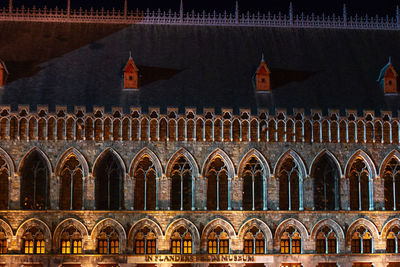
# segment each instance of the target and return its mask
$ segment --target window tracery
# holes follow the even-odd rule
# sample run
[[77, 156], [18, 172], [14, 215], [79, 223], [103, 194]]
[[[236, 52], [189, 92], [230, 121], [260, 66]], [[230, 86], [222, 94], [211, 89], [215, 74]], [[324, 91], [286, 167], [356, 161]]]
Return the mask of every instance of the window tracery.
[[336, 234], [330, 227], [326, 226], [319, 230], [319, 231], [317, 235], [316, 246], [316, 252], [322, 254], [336, 254], [337, 252], [337, 241]]
[[61, 254], [82, 254], [82, 236], [79, 230], [75, 227], [71, 225], [64, 230], [61, 235]]
[[229, 237], [225, 230], [219, 226], [218, 226], [208, 235], [207, 244], [207, 249], [209, 254], [228, 254], [229, 252]]
[[140, 161], [137, 166], [134, 172], [135, 183], [135, 187], [134, 202], [135, 210], [156, 210], [156, 170], [153, 162], [148, 156], [144, 156]]
[[350, 210], [370, 210], [370, 199], [369, 176], [370, 176], [367, 164], [362, 158], [357, 158], [352, 164], [349, 174], [350, 184]]
[[0, 157], [0, 210], [3, 210], [8, 209], [9, 193], [9, 169], [8, 165], [1, 155]]
[[385, 210], [400, 210], [400, 162], [397, 157], [392, 157], [385, 167], [384, 172], [384, 192]]
[[23, 253], [26, 254], [44, 254], [45, 252], [45, 244], [44, 235], [42, 231], [42, 230], [37, 227], [34, 226], [27, 230], [24, 234], [22, 238], [23, 242]]
[[154, 231], [147, 226], [144, 226], [136, 235], [134, 241], [135, 254], [155, 254], [157, 253], [156, 238]]
[[266, 241], [265, 243], [265, 238], [264, 234], [261, 230], [254, 226], [252, 228], [247, 231], [244, 237], [244, 253], [247, 254], [264, 254], [266, 250], [265, 247]]
[[193, 181], [192, 168], [186, 157], [182, 155], [175, 162], [173, 166], [170, 174], [172, 182], [171, 189], [171, 210], [191, 210], [193, 206], [193, 191], [192, 193], [193, 185]]
[[291, 226], [288, 228], [282, 233], [280, 243], [280, 250], [281, 254], [297, 254], [301, 253], [301, 236], [297, 229], [295, 229], [295, 228]]
[[188, 229], [186, 229], [186, 228], [182, 226], [177, 229], [174, 232], [171, 237], [171, 253], [174, 254], [192, 254], [192, 236]]
[[207, 185], [207, 209], [212, 210], [228, 210], [228, 193], [229, 195], [228, 186], [228, 170], [226, 165], [224, 161], [220, 157], [216, 157], [210, 164], [207, 170], [206, 174], [208, 182]]
[[389, 232], [387, 235], [386, 240], [386, 252], [389, 253], [400, 253], [400, 231], [400, 227], [398, 226], [394, 226]]
[[245, 166], [243, 172], [243, 210], [264, 210], [264, 192], [265, 188], [264, 183], [265, 171], [259, 160], [253, 155], [248, 161]]
[[5, 231], [1, 228], [0, 229], [0, 254], [6, 254], [8, 249], [8, 246], [7, 239]]
[[97, 238], [97, 249], [99, 254], [119, 254], [119, 236], [115, 229], [111, 226], [107, 226], [101, 230]]
[[298, 164], [291, 156], [286, 159], [281, 166], [278, 174], [279, 180], [279, 204], [280, 210], [300, 210], [300, 183], [299, 178], [300, 180], [300, 174]]
[[354, 253], [372, 253], [372, 236], [369, 230], [363, 226], [360, 226], [353, 232], [351, 240], [351, 252]]
[[82, 167], [75, 155], [70, 155], [64, 163], [62, 167], [60, 172], [61, 186], [60, 205], [60, 209], [65, 210], [75, 210], [83, 208], [83, 183], [82, 179], [83, 175]]

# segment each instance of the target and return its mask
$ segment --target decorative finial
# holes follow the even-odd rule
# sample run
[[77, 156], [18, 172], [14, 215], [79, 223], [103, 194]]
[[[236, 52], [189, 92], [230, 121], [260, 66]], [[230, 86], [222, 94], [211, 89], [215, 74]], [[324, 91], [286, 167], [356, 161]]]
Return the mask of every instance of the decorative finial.
[[264, 54], [265, 53], [262, 53], [262, 57], [261, 62], [264, 62], [265, 61]]
[[130, 50], [129, 53], [129, 59], [132, 59], [132, 54]]
[[292, 2], [290, 2], [289, 9], [289, 15], [290, 23], [293, 24], [293, 6]]
[[239, 24], [239, 6], [238, 1], [236, 1], [235, 12], [235, 20], [236, 24]]
[[180, 3], [180, 22], [183, 23], [184, 15], [183, 4], [183, 0], [181, 0]]

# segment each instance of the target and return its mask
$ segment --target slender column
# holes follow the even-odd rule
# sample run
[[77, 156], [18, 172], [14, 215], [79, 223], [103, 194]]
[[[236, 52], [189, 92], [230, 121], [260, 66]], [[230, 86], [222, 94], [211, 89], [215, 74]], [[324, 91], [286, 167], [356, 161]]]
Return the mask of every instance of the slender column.
[[216, 199], [217, 203], [216, 208], [217, 206], [217, 210], [219, 210], [219, 174], [217, 174], [217, 180], [216, 184], [217, 188], [216, 191], [217, 195]]
[[229, 210], [233, 209], [231, 207], [231, 193], [232, 189], [231, 191], [232, 185], [232, 178], [228, 178], [228, 210]]
[[393, 177], [393, 202], [394, 200], [393, 205], [393, 210], [396, 210], [396, 186], [395, 177]]
[[191, 191], [191, 200], [192, 204], [191, 207], [192, 210], [195, 210], [195, 190], [196, 186], [195, 186], [197, 182], [197, 179], [192, 176]]
[[291, 210], [291, 184], [290, 179], [291, 173], [289, 173], [288, 178], [288, 210]]
[[369, 210], [374, 210], [374, 200], [373, 195], [374, 197], [373, 190], [373, 181], [370, 177], [369, 179], [369, 185], [368, 183], [369, 187]]
[[180, 206], [180, 210], [183, 210], [183, 178], [181, 173], [180, 182], [181, 191], [180, 198], [181, 201]]
[[263, 176], [263, 210], [267, 210], [267, 190], [266, 186], [267, 188], [267, 183], [266, 178], [267, 177]]
[[[159, 210], [159, 199], [158, 195], [159, 191], [159, 187], [160, 181], [159, 183], [159, 178], [156, 178], [156, 191], [155, 195], [156, 199], [156, 205], [155, 209], [158, 210]], [[169, 210], [170, 208], [170, 203], [168, 209]]]
[[254, 174], [252, 174], [252, 210], [255, 210], [255, 203], [254, 194], [255, 190], [254, 185]]
[[361, 196], [361, 188], [360, 179], [360, 175], [358, 175], [358, 193], [359, 209], [361, 212], [362, 208], [361, 203], [362, 205]]

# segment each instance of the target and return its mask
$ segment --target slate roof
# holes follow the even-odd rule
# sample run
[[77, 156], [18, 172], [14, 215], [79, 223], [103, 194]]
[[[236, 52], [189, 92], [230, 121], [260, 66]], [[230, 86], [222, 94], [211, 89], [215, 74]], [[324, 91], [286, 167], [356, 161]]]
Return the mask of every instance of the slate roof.
[[[0, 103], [8, 105], [28, 104], [35, 108], [39, 104], [49, 105], [51, 110], [57, 105], [67, 105], [70, 111], [75, 106], [85, 106], [89, 111], [94, 106], [104, 106], [108, 111], [114, 106], [122, 106], [126, 111], [131, 106], [141, 106], [144, 111], [151, 107], [160, 107], [162, 111], [169, 107], [179, 107], [182, 112], [185, 107], [196, 107], [200, 113], [204, 107], [231, 108], [236, 112], [241, 108], [251, 108], [254, 112], [259, 108], [271, 109], [286, 108], [290, 111], [294, 108], [321, 109], [325, 112], [329, 109], [388, 110], [397, 111], [400, 107], [400, 98], [396, 96], [385, 96], [376, 78], [390, 54], [395, 65], [400, 61], [400, 32], [320, 29], [256, 28], [236, 27], [168, 26], [144, 25], [133, 25], [128, 27], [103, 25], [54, 25], [35, 23], [20, 23], [2, 22], [0, 30], [6, 37], [7, 31], [14, 31], [7, 40], [0, 40], [0, 57], [6, 62], [12, 58], [13, 67], [9, 66], [10, 80], [1, 93]], [[141, 72], [142, 86], [138, 92], [123, 92], [122, 71], [129, 57], [129, 50]], [[256, 93], [252, 79], [263, 52], [271, 72], [272, 93]], [[18, 48], [23, 52], [24, 44], [15, 49], [15, 42], [38, 45], [45, 57], [33, 64], [31, 57], [36, 55], [18, 55]], [[23, 75], [27, 65], [36, 70], [30, 69], [31, 75]], [[82, 42], [82, 34], [93, 37]], [[55, 47], [60, 38], [64, 47]]]

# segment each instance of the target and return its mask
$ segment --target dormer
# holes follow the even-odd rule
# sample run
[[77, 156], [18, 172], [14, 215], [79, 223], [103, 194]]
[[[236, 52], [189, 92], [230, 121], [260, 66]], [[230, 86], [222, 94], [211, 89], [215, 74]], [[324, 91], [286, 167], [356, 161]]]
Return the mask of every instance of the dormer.
[[263, 55], [259, 66], [257, 69], [255, 77], [255, 84], [257, 91], [271, 91], [270, 76], [271, 73], [264, 59], [264, 55]]
[[8, 71], [5, 64], [1, 59], [0, 61], [0, 87], [3, 87], [5, 85], [8, 74]]
[[126, 65], [123, 71], [124, 71], [124, 89], [138, 89], [139, 87], [139, 70], [136, 66], [131, 55], [130, 56]]
[[395, 94], [399, 93], [399, 92], [397, 84], [397, 73], [394, 68], [392, 64], [391, 59], [389, 59], [389, 61], [387, 65], [382, 68], [378, 81], [384, 90], [385, 95], [386, 94]]

